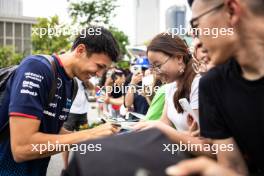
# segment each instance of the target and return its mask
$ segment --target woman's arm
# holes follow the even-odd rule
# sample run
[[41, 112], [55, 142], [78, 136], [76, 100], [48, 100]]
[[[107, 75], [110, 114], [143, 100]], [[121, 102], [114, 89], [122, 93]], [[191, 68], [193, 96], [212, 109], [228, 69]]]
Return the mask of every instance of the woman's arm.
[[127, 93], [126, 91], [125, 100], [125, 106], [127, 107], [131, 107], [133, 105], [134, 101], [134, 94], [136, 91], [136, 87], [138, 83], [142, 80], [142, 74], [140, 73], [137, 74], [132, 76], [132, 77]]
[[116, 105], [120, 106], [123, 105], [124, 101], [124, 96], [117, 98], [108, 97], [105, 99], [105, 103], [109, 104]]
[[168, 109], [167, 102], [165, 101], [164, 107], [161, 118], [160, 117], [160, 121], [170, 126], [173, 126], [172, 122], [168, 119], [167, 112], [167, 107]]

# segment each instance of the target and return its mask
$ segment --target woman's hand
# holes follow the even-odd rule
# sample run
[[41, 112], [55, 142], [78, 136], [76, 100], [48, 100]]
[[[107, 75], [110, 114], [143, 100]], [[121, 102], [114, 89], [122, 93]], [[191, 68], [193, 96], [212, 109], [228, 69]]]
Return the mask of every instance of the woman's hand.
[[190, 114], [188, 114], [187, 119], [187, 123], [189, 128], [188, 131], [189, 135], [193, 137], [199, 137], [200, 135], [200, 129], [198, 125], [198, 124]]
[[137, 123], [137, 124], [133, 126], [134, 131], [139, 131], [146, 130], [152, 128], [157, 128], [162, 131], [164, 130], [164, 127], [165, 129], [167, 125], [164, 123], [158, 120], [154, 121], [142, 121], [141, 123], [141, 121]]
[[135, 74], [132, 76], [130, 84], [134, 84], [137, 85], [141, 80], [142, 82], [143, 74], [142, 73], [139, 73]]

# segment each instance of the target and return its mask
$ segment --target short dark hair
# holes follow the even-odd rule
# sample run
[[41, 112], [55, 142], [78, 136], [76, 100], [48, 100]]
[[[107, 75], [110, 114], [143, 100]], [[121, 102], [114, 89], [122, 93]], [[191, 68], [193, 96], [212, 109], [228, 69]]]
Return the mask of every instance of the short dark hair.
[[263, 11], [264, 7], [264, 0], [246, 0], [246, 2], [249, 6], [249, 7], [254, 14], [259, 15], [264, 15], [264, 9]]
[[110, 31], [100, 26], [90, 26], [80, 32], [80, 33], [75, 39], [72, 46], [71, 50], [73, 51], [78, 45], [83, 44], [85, 45], [87, 52], [88, 55], [92, 55], [94, 53], [101, 53], [105, 54], [110, 57], [111, 61], [117, 62], [119, 58], [119, 52], [120, 52], [118, 43], [117, 42]]
[[192, 5], [194, 0], [188, 0], [188, 3], [191, 8]]

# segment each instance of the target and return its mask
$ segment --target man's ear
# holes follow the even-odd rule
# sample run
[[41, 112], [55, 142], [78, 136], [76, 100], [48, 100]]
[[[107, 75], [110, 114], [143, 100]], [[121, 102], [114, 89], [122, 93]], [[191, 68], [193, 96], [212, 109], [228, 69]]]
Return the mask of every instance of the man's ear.
[[75, 52], [78, 57], [83, 56], [81, 55], [86, 54], [86, 48], [84, 44], [80, 44], [75, 48]]
[[224, 2], [226, 7], [227, 7], [229, 18], [229, 23], [232, 27], [236, 25], [239, 21], [241, 17], [242, 11], [242, 6], [241, 1], [237, 0], [225, 0], [225, 2]]

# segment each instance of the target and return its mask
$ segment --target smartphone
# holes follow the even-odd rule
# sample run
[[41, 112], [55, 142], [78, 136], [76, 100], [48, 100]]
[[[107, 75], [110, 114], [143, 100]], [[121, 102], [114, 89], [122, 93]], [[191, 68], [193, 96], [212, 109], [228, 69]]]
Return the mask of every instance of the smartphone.
[[142, 85], [145, 86], [152, 86], [154, 82], [154, 76], [153, 75], [149, 75], [142, 78]]
[[142, 67], [138, 65], [134, 65], [133, 67], [132, 65], [131, 72], [135, 75], [139, 73], [142, 73]]
[[106, 77], [109, 78], [111, 77], [114, 72], [112, 70], [108, 70], [110, 71], [107, 71]]
[[199, 123], [199, 121], [198, 116], [194, 113], [193, 109], [192, 109], [190, 104], [186, 98], [183, 98], [179, 100], [179, 102], [183, 110], [192, 116], [197, 123]]
[[118, 127], [124, 130], [128, 131], [132, 131], [133, 129], [131, 126], [125, 123], [115, 121], [109, 120], [103, 117], [101, 117], [101, 122], [103, 123], [107, 123], [108, 122], [112, 124], [113, 126]]

